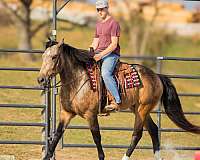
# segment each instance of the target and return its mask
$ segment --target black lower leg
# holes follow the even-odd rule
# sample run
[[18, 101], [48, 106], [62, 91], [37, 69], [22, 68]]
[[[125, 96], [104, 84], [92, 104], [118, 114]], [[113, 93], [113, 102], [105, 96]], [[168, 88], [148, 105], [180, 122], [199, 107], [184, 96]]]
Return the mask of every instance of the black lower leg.
[[99, 160], [104, 160], [105, 156], [103, 150], [101, 142], [101, 137], [99, 127], [98, 121], [99, 120], [95, 119], [92, 126], [91, 127], [91, 131], [93, 138], [94, 141], [97, 147], [98, 154]]
[[141, 130], [135, 131], [134, 132], [132, 136], [132, 140], [130, 145], [126, 153], [126, 156], [130, 157], [133, 152], [135, 148], [142, 136], [143, 130], [142, 128]]
[[56, 147], [58, 143], [64, 132], [64, 124], [61, 122], [60, 122], [57, 129], [55, 136], [53, 137], [53, 141], [52, 142], [49, 146], [49, 147], [48, 151], [44, 159], [42, 160], [48, 160], [52, 157]]
[[160, 144], [158, 134], [158, 128], [156, 124], [155, 124], [150, 116], [148, 116], [146, 120], [146, 121], [145, 125], [151, 137], [153, 145], [153, 148], [154, 154], [155, 152], [160, 150]]
[[130, 145], [126, 153], [126, 156], [130, 157], [136, 147], [136, 146], [141, 138], [143, 133], [143, 126], [144, 124], [142, 119], [140, 118], [139, 113], [135, 113], [135, 118], [134, 131], [132, 136], [132, 140]]

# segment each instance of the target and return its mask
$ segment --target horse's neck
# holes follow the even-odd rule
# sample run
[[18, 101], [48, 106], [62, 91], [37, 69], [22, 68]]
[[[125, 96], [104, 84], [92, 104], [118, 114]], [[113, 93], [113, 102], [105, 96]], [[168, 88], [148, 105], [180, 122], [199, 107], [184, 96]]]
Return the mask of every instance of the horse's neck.
[[86, 70], [82, 67], [76, 66], [71, 65], [69, 68], [69, 65], [67, 69], [67, 67], [63, 69], [63, 70], [60, 74], [61, 83], [64, 85], [67, 84], [66, 86], [70, 89], [68, 90], [71, 91], [78, 88], [81, 85], [82, 81], [86, 81], [88, 78]]
[[62, 56], [63, 58], [62, 72], [60, 74], [61, 82], [65, 87], [65, 84], [67, 84], [65, 88], [69, 91], [67, 92], [76, 92], [76, 90], [78, 90], [83, 83], [83, 81], [87, 81], [88, 77], [87, 75], [87, 71], [85, 69], [82, 65], [81, 63], [77, 63], [77, 59], [74, 57], [70, 55], [76, 53], [71, 53], [71, 54], [65, 54]]

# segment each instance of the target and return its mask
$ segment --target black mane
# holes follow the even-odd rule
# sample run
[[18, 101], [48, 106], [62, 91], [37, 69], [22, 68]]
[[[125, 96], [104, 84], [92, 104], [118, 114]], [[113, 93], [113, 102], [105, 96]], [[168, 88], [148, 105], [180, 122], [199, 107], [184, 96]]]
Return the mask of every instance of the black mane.
[[68, 56], [69, 56], [73, 59], [75, 59], [78, 63], [85, 64], [89, 62], [94, 62], [94, 60], [91, 56], [89, 51], [88, 50], [80, 49], [75, 48], [67, 44], [63, 44], [62, 49], [63, 47], [63, 52], [64, 54], [68, 54]]
[[[84, 64], [91, 62], [89, 63], [93, 63], [95, 62], [90, 53], [88, 50], [80, 49], [78, 49], [67, 44], [62, 44], [61, 48], [61, 52], [65, 53], [63, 54], [68, 54], [68, 56], [69, 56], [73, 59], [74, 59], [79, 63], [77, 64], [81, 64], [86, 65]], [[50, 39], [48, 40], [50, 41], [46, 42], [46, 48], [50, 47], [54, 45], [56, 45], [59, 43], [56, 41], [54, 41]]]

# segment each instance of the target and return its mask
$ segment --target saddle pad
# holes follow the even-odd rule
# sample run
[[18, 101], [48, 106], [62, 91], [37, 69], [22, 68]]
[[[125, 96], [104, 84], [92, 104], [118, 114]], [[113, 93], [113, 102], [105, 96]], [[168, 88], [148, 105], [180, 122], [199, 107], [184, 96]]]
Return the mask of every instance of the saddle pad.
[[[125, 89], [131, 89], [129, 88], [139, 87], [141, 85], [141, 81], [138, 73], [134, 67], [134, 65], [128, 65], [126, 66], [130, 68], [127, 68], [128, 72], [124, 72], [123, 78], [124, 80], [122, 81], [118, 81], [120, 80], [116, 81], [121, 85], [125, 87]], [[86, 65], [87, 71], [89, 77], [90, 83], [91, 88], [94, 92], [97, 91], [97, 74], [96, 67], [95, 65], [91, 63], [87, 63]], [[119, 75], [115, 75], [116, 79], [118, 76]]]
[[124, 83], [125, 89], [127, 89], [137, 87], [139, 87], [141, 84], [140, 78], [137, 71], [135, 70], [134, 65], [129, 65], [131, 69], [131, 72], [130, 73], [126, 73], [124, 76], [125, 80], [124, 82], [125, 84]]
[[86, 63], [87, 72], [89, 77], [90, 83], [91, 88], [94, 92], [97, 91], [97, 76], [95, 72], [96, 69], [95, 68], [94, 64], [90, 63]]

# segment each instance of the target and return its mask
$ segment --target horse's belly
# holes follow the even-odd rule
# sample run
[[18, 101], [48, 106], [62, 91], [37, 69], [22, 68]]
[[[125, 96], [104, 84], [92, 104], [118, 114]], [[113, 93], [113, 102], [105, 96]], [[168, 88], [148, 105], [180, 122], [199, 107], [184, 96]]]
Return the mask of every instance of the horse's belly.
[[130, 88], [132, 89], [127, 89], [126, 92], [126, 94], [121, 94], [122, 101], [122, 105], [119, 107], [124, 110], [124, 109], [128, 109], [128, 108], [132, 109], [138, 101], [138, 93], [137, 95], [138, 91], [138, 88]]

